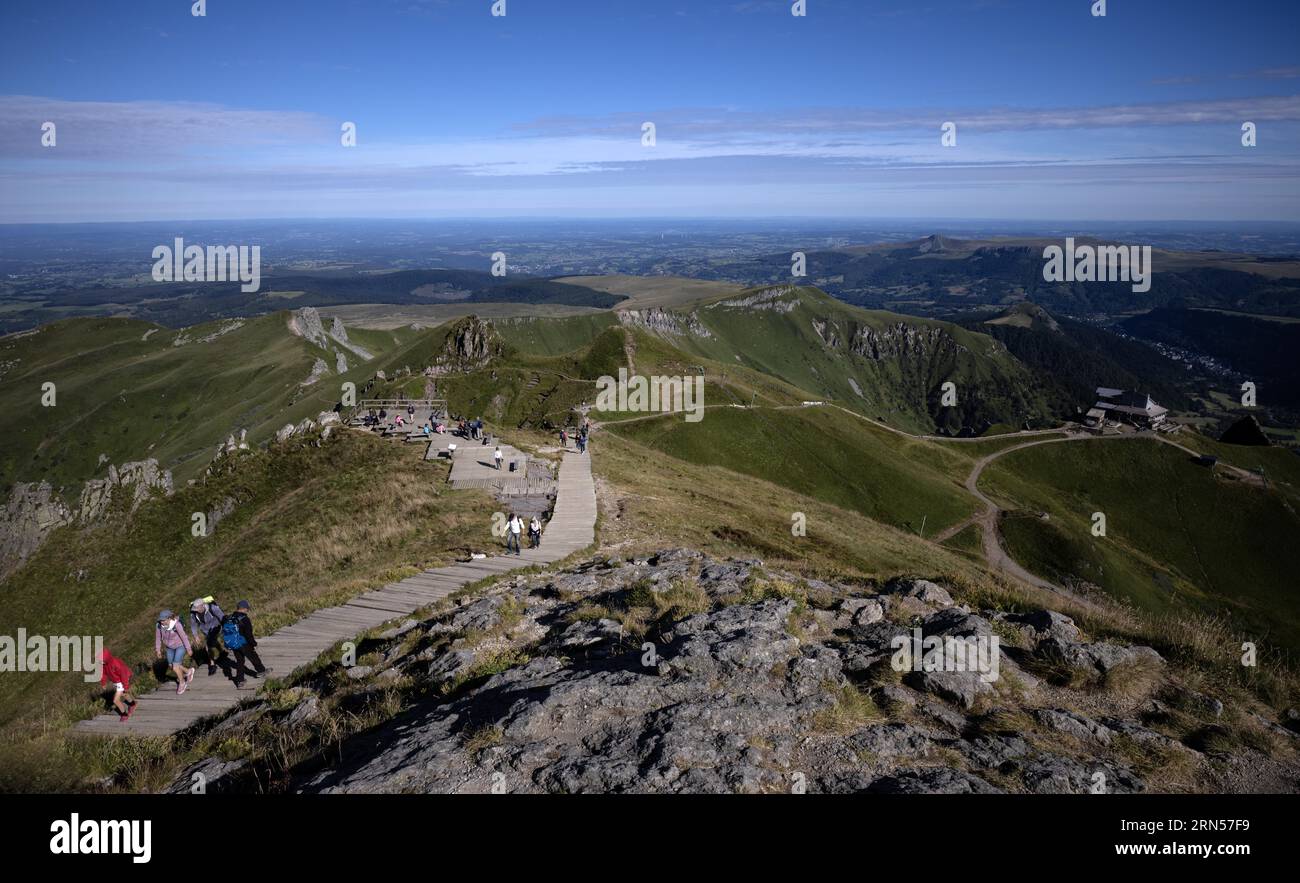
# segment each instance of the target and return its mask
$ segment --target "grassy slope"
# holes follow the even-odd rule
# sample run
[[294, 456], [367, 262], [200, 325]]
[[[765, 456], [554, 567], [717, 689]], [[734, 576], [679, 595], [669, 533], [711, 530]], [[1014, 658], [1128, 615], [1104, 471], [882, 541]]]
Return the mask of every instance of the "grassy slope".
[[[790, 311], [727, 306], [725, 300], [705, 305], [693, 311], [712, 336], [686, 336], [679, 344], [686, 350], [722, 363], [748, 366], [779, 378], [820, 398], [834, 399], [851, 408], [912, 432], [931, 432], [948, 417], [939, 406], [941, 383], [955, 381], [962, 410], [1004, 420], [1018, 420], [1041, 411], [1030, 376], [1014, 358], [988, 337], [948, 323], [856, 308], [809, 287], [798, 290], [799, 305]], [[848, 351], [848, 342], [858, 328], [885, 330], [902, 323], [920, 330], [938, 328], [963, 348], [951, 356], [930, 353], [913, 358], [874, 361]], [[814, 320], [831, 323], [842, 344], [836, 350], [827, 346], [814, 328]], [[855, 391], [849, 380], [855, 381], [862, 395]]]
[[[1030, 569], [1051, 577], [1078, 576], [1150, 611], [1185, 604], [1209, 612], [1227, 611], [1261, 637], [1268, 635], [1292, 647], [1300, 647], [1300, 601], [1294, 591], [1295, 575], [1300, 569], [1300, 519], [1287, 492], [1268, 491], [1213, 474], [1176, 449], [1147, 440], [1079, 442], [1041, 446], [1011, 453], [988, 468], [981, 484], [1001, 502], [1026, 512], [1004, 520], [1004, 533], [1011, 553]], [[1107, 537], [1095, 538], [1091, 533], [1093, 512], [1107, 515]], [[1050, 513], [1048, 522], [1031, 516], [1041, 510]]]
[[[229, 605], [244, 597], [252, 602], [259, 631], [266, 634], [311, 612], [421, 569], [457, 561], [469, 547], [480, 550], [496, 544], [490, 534], [490, 514], [497, 507], [483, 491], [445, 491], [446, 465], [422, 461], [422, 449], [351, 432], [338, 432], [321, 448], [290, 442], [273, 450], [242, 455], [236, 470], [142, 506], [124, 531], [118, 522], [92, 530], [60, 528], [24, 568], [9, 577], [0, 596], [0, 622], [24, 626], [30, 634], [102, 634], [108, 646], [130, 663], [152, 659], [152, 618], [162, 606], [183, 611], [194, 597], [210, 594]], [[0, 678], [0, 789], [16, 780], [56, 787], [87, 770], [56, 737], [63, 726], [96, 708], [78, 674], [14, 674]], [[230, 497], [239, 505], [206, 539], [190, 536], [191, 512], [209, 510]], [[87, 572], [82, 582], [68, 577], [80, 568]], [[142, 674], [136, 682], [148, 684], [153, 678]]]
[[[222, 321], [177, 331], [130, 319], [80, 319], [54, 323], [35, 334], [0, 340], [0, 362], [17, 361], [0, 382], [0, 410], [18, 417], [0, 438], [0, 485], [40, 479], [69, 488], [105, 472], [98, 459], [104, 453], [113, 464], [154, 456], [181, 481], [199, 474], [226, 436], [247, 428], [252, 443], [264, 441], [283, 425], [334, 407], [343, 379], [364, 382], [371, 370], [349, 352], [352, 369], [342, 377], [334, 375], [334, 356], [289, 333], [284, 312], [249, 320], [241, 327], [206, 343], [199, 339], [222, 329]], [[311, 387], [301, 387], [317, 357], [325, 359], [331, 372]], [[393, 345], [393, 334], [357, 334], [359, 344], [374, 348]], [[41, 386], [47, 381], [57, 384], [57, 407], [40, 407]], [[180, 347], [172, 345], [182, 334], [191, 340]]]
[[498, 331], [504, 340], [522, 354], [529, 356], [551, 357], [565, 355], [585, 348], [605, 329], [618, 324], [616, 315], [608, 313], [561, 318], [500, 320], [495, 323]]
[[835, 409], [818, 407], [782, 410], [724, 408], [710, 409], [699, 423], [688, 423], [678, 415], [612, 425], [610, 431], [677, 458], [699, 464], [722, 466], [737, 473], [763, 479], [905, 530], [920, 531], [924, 520], [927, 533], [933, 533], [972, 514], [975, 501], [960, 488], [955, 476], [968, 471], [970, 460], [958, 452], [929, 443], [904, 439]]
[[[648, 551], [673, 545], [689, 546], [722, 556], [759, 557], [773, 566], [791, 565], [811, 574], [827, 577], [887, 579], [902, 574], [927, 574], [964, 582], [984, 578], [984, 573], [972, 563], [910, 533], [873, 520], [855, 511], [759, 478], [738, 476], [726, 468], [663, 456], [658, 449], [607, 431], [593, 440], [593, 467], [600, 481], [601, 507], [600, 537], [602, 545]], [[792, 533], [792, 514], [802, 511], [807, 519], [807, 536], [799, 537]]]

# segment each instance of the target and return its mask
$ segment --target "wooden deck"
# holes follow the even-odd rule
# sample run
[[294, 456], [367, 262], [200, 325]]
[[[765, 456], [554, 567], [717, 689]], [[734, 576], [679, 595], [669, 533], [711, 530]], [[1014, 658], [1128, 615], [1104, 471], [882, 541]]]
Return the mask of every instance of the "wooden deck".
[[[560, 466], [555, 508], [538, 550], [524, 549], [520, 555], [500, 555], [426, 571], [359, 596], [343, 605], [320, 610], [272, 634], [259, 639], [257, 648], [265, 665], [274, 669], [273, 677], [284, 678], [335, 644], [446, 597], [466, 584], [523, 567], [552, 563], [594, 543], [596, 500], [589, 455], [566, 453]], [[138, 698], [140, 703], [128, 721], [122, 723], [116, 711], [77, 723], [75, 732], [94, 735], [171, 735], [208, 716], [220, 714], [254, 693], [262, 682], [249, 677], [244, 690], [238, 690], [220, 671], [209, 678], [201, 665], [186, 693], [177, 695], [174, 681]]]

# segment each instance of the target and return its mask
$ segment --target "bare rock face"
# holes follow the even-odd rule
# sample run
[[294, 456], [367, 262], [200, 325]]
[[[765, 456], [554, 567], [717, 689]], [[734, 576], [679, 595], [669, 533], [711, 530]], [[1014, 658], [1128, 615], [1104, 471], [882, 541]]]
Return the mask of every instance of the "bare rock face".
[[0, 510], [0, 573], [20, 564], [36, 550], [53, 529], [73, 521], [73, 514], [57, 495], [49, 482], [15, 483], [4, 510]]
[[330, 334], [335, 340], [345, 344], [349, 342], [348, 339], [346, 329], [342, 321], [336, 315], [332, 321]]
[[[1063, 705], [1023, 668], [1061, 651], [1093, 654], [1065, 617], [1049, 612], [997, 620], [1002, 631], [1022, 625], [1043, 648], [1016, 647], [1014, 659], [996, 644], [995, 612], [959, 606], [946, 587], [921, 579], [895, 580], [877, 591], [773, 572], [755, 561], [720, 561], [688, 549], [667, 549], [644, 558], [594, 558], [561, 572], [515, 576], [421, 622], [412, 619], [379, 637], [378, 663], [317, 681], [348, 701], [400, 678], [426, 687], [394, 720], [358, 737], [323, 769], [311, 763], [291, 787], [306, 792], [539, 792], [773, 792], [986, 793], [1002, 790], [1087, 793], [1100, 771], [1112, 793], [1145, 789], [1113, 735], [1151, 732], [1121, 703], [1113, 716], [1095, 718]], [[892, 646], [915, 633], [944, 640], [989, 640], [1007, 680], [965, 671], [898, 668]], [[986, 723], [990, 709], [1022, 709], [1037, 731], [1011, 732]]]
[[701, 323], [695, 314], [681, 314], [660, 308], [655, 307], [644, 310], [624, 310], [616, 312], [621, 325], [640, 328], [661, 337], [674, 338], [689, 335], [706, 338], [712, 337], [712, 333]]
[[802, 300], [797, 295], [798, 287], [790, 285], [768, 287], [754, 294], [719, 301], [707, 305], [704, 309], [737, 309], [771, 311], [782, 313], [792, 312]]
[[939, 356], [950, 356], [966, 350], [944, 328], [937, 326], [921, 326], [904, 322], [898, 322], [881, 330], [862, 325], [854, 331], [850, 343], [850, 351], [873, 361], [888, 360], [924, 360]]
[[318, 311], [313, 307], [303, 307], [291, 313], [290, 322], [290, 330], [315, 345], [323, 349], [329, 349], [329, 339], [325, 332]]
[[423, 373], [427, 376], [439, 376], [444, 374], [475, 370], [483, 367], [502, 353], [504, 346], [493, 324], [473, 315], [460, 320], [449, 329], [441, 350], [435, 357], [432, 365], [425, 368]]
[[314, 385], [329, 371], [327, 363], [321, 358], [317, 358], [314, 362], [312, 370], [309, 376], [299, 385], [304, 386]]
[[339, 351], [336, 355], [336, 373], [343, 374], [347, 372], [349, 368], [348, 362], [344, 353]]
[[48, 483], [16, 483], [4, 509], [0, 511], [0, 571], [6, 571], [20, 564], [36, 551], [53, 529], [68, 524], [94, 525], [105, 517], [114, 501], [125, 498], [131, 513], [156, 493], [170, 496], [174, 492], [172, 472], [160, 468], [157, 459], [151, 459], [125, 463], [119, 468], [110, 464], [105, 478], [86, 481], [75, 508], [68, 506]]
[[77, 520], [83, 523], [97, 522], [105, 515], [111, 503], [123, 492], [130, 496], [129, 509], [133, 512], [156, 491], [168, 496], [174, 491], [172, 476], [169, 470], [160, 469], [157, 460], [152, 458], [147, 460], [124, 463], [120, 469], [110, 464], [106, 478], [90, 480], [83, 486], [77, 510]]

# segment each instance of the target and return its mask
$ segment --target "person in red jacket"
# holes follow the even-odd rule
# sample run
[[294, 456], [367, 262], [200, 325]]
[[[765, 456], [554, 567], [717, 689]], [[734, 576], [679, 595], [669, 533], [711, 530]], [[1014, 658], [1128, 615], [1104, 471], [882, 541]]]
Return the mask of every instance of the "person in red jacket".
[[125, 662], [111, 655], [108, 649], [104, 648], [102, 652], [102, 663], [101, 686], [106, 686], [111, 683], [114, 687], [113, 706], [118, 711], [121, 721], [126, 721], [136, 707], [136, 701], [129, 692], [131, 671]]

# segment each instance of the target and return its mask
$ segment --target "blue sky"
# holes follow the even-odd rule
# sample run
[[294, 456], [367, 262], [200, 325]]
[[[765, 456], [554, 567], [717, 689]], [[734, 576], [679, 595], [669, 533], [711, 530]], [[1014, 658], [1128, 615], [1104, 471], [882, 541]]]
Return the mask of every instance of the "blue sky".
[[[793, 17], [790, 0], [506, 0], [506, 17], [491, 16], [492, 0], [208, 0], [206, 17], [191, 16], [192, 0], [140, 0], [130, 3], [6, 0], [0, 10], [0, 222], [293, 217], [494, 217], [782, 216], [1095, 220], [1300, 220], [1300, 4], [1291, 0], [1108, 0], [1105, 18], [1091, 16], [1092, 0], [807, 0], [807, 17]], [[1259, 126], [1259, 147], [1243, 149], [1239, 126], [1248, 119]], [[340, 125], [356, 122], [358, 146], [340, 146]], [[940, 125], [957, 124], [957, 147], [940, 146]], [[40, 146], [44, 121], [57, 124], [57, 147]], [[655, 147], [641, 145], [641, 126], [649, 120], [658, 127]]]

